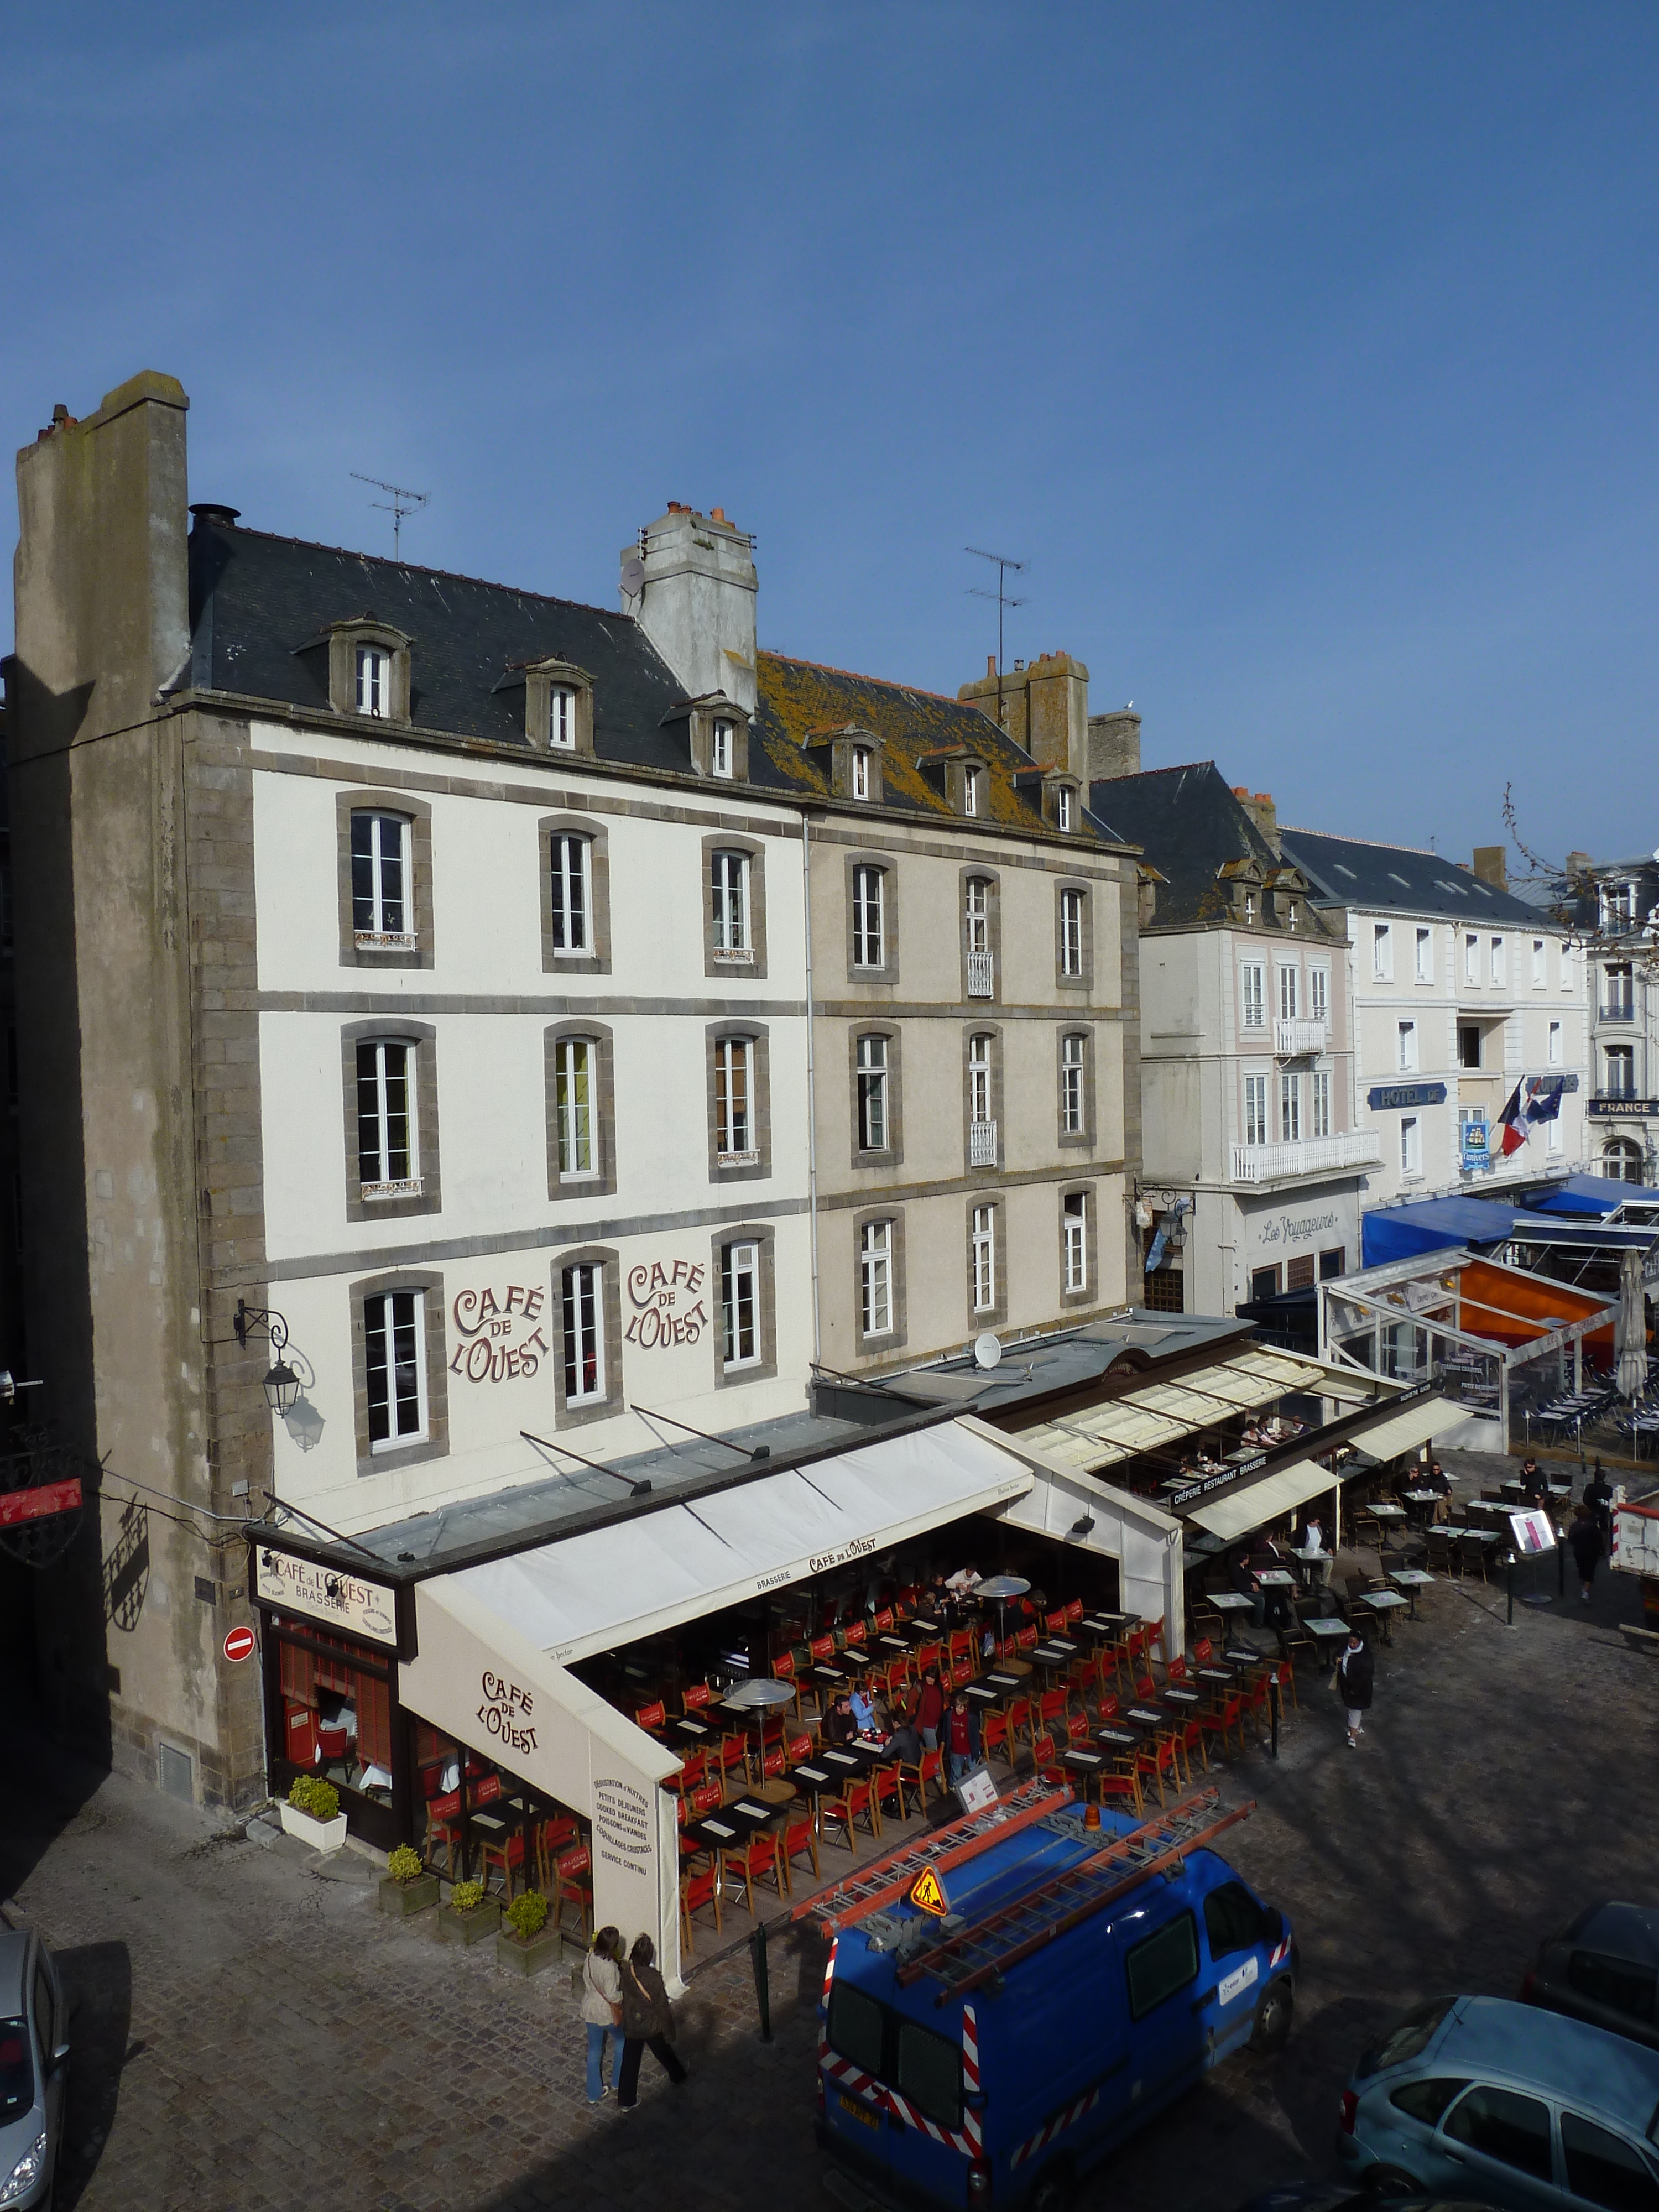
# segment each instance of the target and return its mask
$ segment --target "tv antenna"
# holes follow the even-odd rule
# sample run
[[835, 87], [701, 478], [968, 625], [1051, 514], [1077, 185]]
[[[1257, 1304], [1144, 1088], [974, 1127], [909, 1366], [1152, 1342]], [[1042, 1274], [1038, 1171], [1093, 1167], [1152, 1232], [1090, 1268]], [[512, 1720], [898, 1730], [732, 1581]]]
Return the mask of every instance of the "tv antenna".
[[995, 592], [978, 587], [968, 587], [970, 594], [995, 601], [999, 610], [997, 670], [1000, 680], [1003, 672], [1004, 653], [1004, 620], [1006, 609], [1027, 605], [1025, 599], [1010, 597], [1005, 589], [1008, 572], [1022, 573], [1027, 564], [1021, 560], [969, 546], [964, 549], [969, 555], [996, 564], [1000, 574]]
[[400, 557], [400, 538], [401, 523], [404, 516], [426, 506], [429, 501], [430, 495], [372, 478], [356, 471], [351, 471], [353, 478], [391, 495], [387, 501], [370, 502], [378, 511], [392, 512], [394, 520], [394, 559]]

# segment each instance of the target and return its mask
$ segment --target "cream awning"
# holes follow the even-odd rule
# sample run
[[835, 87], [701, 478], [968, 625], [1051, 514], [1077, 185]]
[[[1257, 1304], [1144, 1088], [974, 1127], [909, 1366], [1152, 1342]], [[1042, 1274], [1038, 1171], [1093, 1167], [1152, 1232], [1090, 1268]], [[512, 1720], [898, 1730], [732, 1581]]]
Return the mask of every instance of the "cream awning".
[[1252, 1412], [1294, 1390], [1321, 1391], [1329, 1379], [1325, 1366], [1274, 1348], [1252, 1345], [1213, 1364], [1172, 1380], [1150, 1382], [1098, 1406], [1018, 1431], [1018, 1438], [1060, 1464], [1097, 1470], [1149, 1451], [1172, 1446], [1234, 1414]]
[[1436, 1395], [1413, 1403], [1409, 1408], [1351, 1436], [1349, 1441], [1360, 1450], [1380, 1461], [1389, 1460], [1431, 1439], [1437, 1431], [1449, 1428], [1468, 1418], [1469, 1408]]
[[1243, 1536], [1291, 1511], [1312, 1498], [1336, 1487], [1336, 1477], [1315, 1460], [1302, 1459], [1264, 1479], [1192, 1510], [1186, 1517], [1224, 1541]]

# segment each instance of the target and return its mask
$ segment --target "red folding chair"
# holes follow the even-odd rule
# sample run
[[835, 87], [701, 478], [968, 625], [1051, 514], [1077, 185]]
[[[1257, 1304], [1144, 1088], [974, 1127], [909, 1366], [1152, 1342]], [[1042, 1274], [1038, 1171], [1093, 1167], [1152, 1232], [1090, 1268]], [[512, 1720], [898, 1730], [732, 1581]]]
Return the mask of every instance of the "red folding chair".
[[683, 1952], [688, 1957], [693, 1953], [692, 1915], [705, 1905], [712, 1904], [715, 1932], [721, 1931], [720, 1873], [717, 1863], [711, 1863], [708, 1868], [682, 1873], [679, 1885]]
[[580, 1845], [564, 1852], [554, 1863], [554, 1893], [552, 1903], [552, 1924], [562, 1934], [566, 1905], [574, 1902], [577, 1908], [578, 1927], [585, 1943], [591, 1936], [593, 1899], [591, 1853], [587, 1846]]

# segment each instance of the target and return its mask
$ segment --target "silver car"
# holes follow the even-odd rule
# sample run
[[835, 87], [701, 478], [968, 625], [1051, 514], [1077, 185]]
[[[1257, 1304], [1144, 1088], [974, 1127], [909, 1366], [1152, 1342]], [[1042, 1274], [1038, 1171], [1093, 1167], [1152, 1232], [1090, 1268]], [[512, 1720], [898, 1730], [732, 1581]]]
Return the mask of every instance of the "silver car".
[[0, 1929], [0, 2212], [30, 2212], [52, 2203], [69, 2058], [66, 2011], [56, 1967], [45, 1945], [33, 1934]]

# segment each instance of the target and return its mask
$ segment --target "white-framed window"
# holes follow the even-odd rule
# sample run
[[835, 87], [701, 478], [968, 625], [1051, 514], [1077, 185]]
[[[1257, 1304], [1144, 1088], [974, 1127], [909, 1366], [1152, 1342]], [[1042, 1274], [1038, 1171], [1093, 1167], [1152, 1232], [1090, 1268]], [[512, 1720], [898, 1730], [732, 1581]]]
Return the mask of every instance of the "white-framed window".
[[583, 1038], [561, 1038], [556, 1042], [555, 1074], [557, 1158], [561, 1178], [586, 1176], [597, 1173], [593, 1138], [593, 1079], [596, 1049], [592, 1041]]
[[1562, 1059], [1562, 1024], [1558, 1020], [1552, 1020], [1548, 1024], [1547, 1063], [1552, 1066], [1559, 1066]]
[[1604, 1148], [1601, 1164], [1602, 1173], [1610, 1179], [1641, 1184], [1644, 1173], [1642, 1147], [1634, 1140], [1625, 1137], [1610, 1140]]
[[969, 1037], [968, 1060], [970, 1121], [975, 1123], [987, 1123], [992, 1120], [992, 1036], [988, 1033], [976, 1033]]
[[1060, 1110], [1062, 1133], [1068, 1135], [1082, 1135], [1085, 1128], [1085, 1039], [1081, 1034], [1069, 1034], [1061, 1038], [1061, 1085]]
[[1505, 940], [1502, 936], [1493, 935], [1490, 940], [1490, 982], [1494, 987], [1502, 987], [1505, 981]]
[[1056, 826], [1061, 832], [1070, 832], [1073, 827], [1073, 795], [1070, 787], [1062, 785], [1056, 789]]
[[586, 956], [592, 951], [591, 863], [591, 840], [580, 835], [557, 834], [550, 840], [550, 934], [555, 956]]
[[1562, 1118], [1559, 1109], [1554, 1117], [1546, 1122], [1547, 1140], [1546, 1145], [1547, 1153], [1558, 1154], [1563, 1150]]
[[390, 713], [392, 663], [390, 653], [382, 647], [362, 644], [356, 651], [356, 712], [369, 717], [384, 718]]
[[1083, 932], [1085, 895], [1081, 890], [1068, 888], [1060, 892], [1060, 969], [1063, 975], [1079, 978], [1083, 973]]
[[750, 933], [749, 854], [734, 850], [715, 849], [711, 859], [711, 889], [714, 952], [716, 957], [744, 957], [752, 955]]
[[1280, 1109], [1281, 1138], [1285, 1142], [1298, 1141], [1302, 1136], [1301, 1085], [1299, 1076], [1293, 1073], [1285, 1073], [1280, 1075]]
[[1601, 1014], [1607, 1018], [1628, 1020], [1634, 1018], [1634, 976], [1633, 962], [1609, 963], [1604, 969]]
[[581, 1262], [562, 1270], [562, 1297], [564, 1394], [567, 1405], [579, 1405], [603, 1400], [606, 1395], [603, 1267], [601, 1262]]
[[1322, 966], [1310, 967], [1309, 973], [1310, 1015], [1316, 1021], [1329, 1024], [1329, 970]]
[[886, 1149], [888, 1142], [888, 1039], [882, 1035], [860, 1036], [856, 1049], [858, 1121], [858, 1142], [860, 1150], [877, 1152]]
[[1626, 882], [1620, 884], [1606, 883], [1600, 887], [1601, 927], [1605, 931], [1626, 930], [1633, 927], [1636, 915], [1636, 884]]
[[1331, 1077], [1329, 1070], [1316, 1069], [1310, 1076], [1310, 1135], [1316, 1139], [1331, 1135]]
[[724, 1368], [727, 1371], [757, 1364], [760, 1358], [759, 1296], [759, 1245], [751, 1241], [725, 1245], [721, 1251], [721, 1299]]
[[1295, 965], [1280, 964], [1278, 969], [1279, 1015], [1281, 1019], [1291, 1020], [1297, 1018], [1299, 1007], [1299, 971]]
[[1413, 1021], [1406, 1021], [1397, 1024], [1397, 1068], [1401, 1072], [1414, 1071], [1419, 1065], [1417, 1024]]
[[1421, 1174], [1421, 1132], [1419, 1118], [1414, 1115], [1402, 1116], [1400, 1130], [1400, 1152], [1401, 1171], [1403, 1176], [1414, 1176]]
[[988, 953], [990, 948], [989, 928], [989, 897], [991, 887], [989, 879], [977, 876], [967, 878], [964, 896], [964, 915], [967, 949], [970, 958]]
[[887, 1334], [892, 1330], [892, 1225], [890, 1220], [866, 1223], [860, 1230], [860, 1321], [862, 1335], [868, 1340]]
[[410, 896], [410, 861], [411, 823], [407, 817], [361, 811], [352, 814], [350, 825], [353, 927], [356, 940], [410, 947], [415, 942]]
[[854, 746], [851, 757], [851, 794], [854, 799], [868, 801], [870, 796], [871, 752], [868, 747]]
[[361, 1040], [356, 1048], [358, 1157], [362, 1195], [365, 1198], [418, 1196], [421, 1189], [416, 1119], [415, 1046], [394, 1039]]
[[1605, 1048], [1606, 1087], [1608, 1095], [1617, 1097], [1634, 1096], [1634, 1048], [1628, 1044], [1614, 1044]]
[[995, 1208], [988, 1205], [974, 1208], [971, 1242], [973, 1309], [976, 1315], [994, 1310], [996, 1304]]
[[370, 1451], [388, 1449], [425, 1440], [428, 1433], [428, 1400], [424, 1352], [424, 1292], [415, 1289], [373, 1295], [364, 1300], [366, 1371]]
[[1464, 939], [1464, 981], [1467, 986], [1478, 988], [1480, 981], [1480, 940], [1477, 933], [1467, 933]]
[[713, 723], [710, 757], [711, 773], [717, 777], [729, 779], [733, 775], [734, 726], [731, 720], [718, 717]]
[[1257, 917], [1257, 904], [1255, 893], [1253, 890], [1246, 889], [1243, 903], [1243, 919], [1246, 926], [1254, 927]]
[[1288, 900], [1285, 909], [1285, 923], [1287, 930], [1293, 934], [1297, 930], [1299, 920], [1299, 906], [1297, 901], [1293, 897]]
[[1265, 963], [1246, 962], [1241, 965], [1241, 1027], [1246, 1030], [1261, 1030], [1266, 1027], [1265, 999]]
[[1560, 945], [1560, 987], [1564, 994], [1570, 994], [1575, 988], [1576, 973], [1575, 960], [1575, 946], [1564, 939]]
[[975, 817], [981, 811], [981, 770], [970, 767], [964, 770], [963, 780], [963, 800], [964, 815]]
[[1433, 941], [1431, 928], [1419, 926], [1415, 930], [1414, 945], [1414, 975], [1418, 983], [1433, 984], [1434, 977]]
[[1065, 1195], [1062, 1210], [1064, 1288], [1067, 1293], [1076, 1293], [1087, 1288], [1087, 1194], [1079, 1191]]
[[1546, 939], [1534, 938], [1532, 941], [1532, 982], [1534, 989], [1544, 989], [1547, 984], [1546, 964]]
[[551, 747], [574, 750], [576, 742], [576, 695], [573, 688], [555, 684], [550, 690], [549, 742]]
[[1391, 924], [1376, 922], [1372, 927], [1372, 967], [1373, 979], [1378, 981], [1391, 981], [1393, 976], [1393, 942]]
[[853, 963], [855, 968], [879, 968], [884, 964], [884, 870], [872, 865], [859, 865], [852, 870], [853, 920]]
[[754, 1150], [751, 1109], [751, 1042], [745, 1038], [719, 1038], [714, 1044], [716, 1152], [722, 1160], [748, 1158]]
[[1246, 1074], [1243, 1078], [1243, 1123], [1245, 1145], [1255, 1146], [1267, 1143], [1267, 1079], [1265, 1074]]

